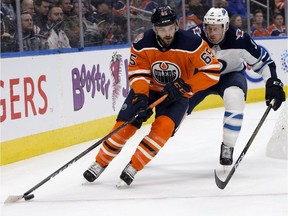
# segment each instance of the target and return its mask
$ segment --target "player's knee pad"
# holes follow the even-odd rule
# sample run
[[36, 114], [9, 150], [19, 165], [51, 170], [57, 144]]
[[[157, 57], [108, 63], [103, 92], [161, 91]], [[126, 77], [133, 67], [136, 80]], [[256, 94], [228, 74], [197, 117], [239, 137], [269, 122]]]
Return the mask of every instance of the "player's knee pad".
[[175, 128], [175, 124], [173, 120], [167, 116], [163, 115], [158, 117], [157, 117], [153, 124], [152, 125], [151, 130], [149, 136], [156, 136], [166, 141], [171, 137]]
[[[131, 137], [134, 135], [138, 128], [132, 124], [129, 124], [123, 128], [118, 132], [111, 136], [117, 138], [120, 142], [124, 142], [125, 140], [125, 142]], [[118, 121], [115, 125], [113, 129], [114, 130], [121, 126], [121, 125], [125, 123], [126, 122], [120, 121]]]
[[223, 125], [223, 141], [226, 145], [234, 147], [239, 135], [241, 128], [243, 120], [243, 112], [245, 105], [245, 99], [244, 92], [239, 87], [233, 86], [228, 88], [224, 91], [224, 92], [223, 98], [225, 109]]
[[236, 86], [231, 86], [224, 91], [223, 100], [224, 102], [225, 110], [234, 110], [237, 112], [241, 112], [242, 114], [245, 106], [245, 95], [243, 91], [243, 90]]

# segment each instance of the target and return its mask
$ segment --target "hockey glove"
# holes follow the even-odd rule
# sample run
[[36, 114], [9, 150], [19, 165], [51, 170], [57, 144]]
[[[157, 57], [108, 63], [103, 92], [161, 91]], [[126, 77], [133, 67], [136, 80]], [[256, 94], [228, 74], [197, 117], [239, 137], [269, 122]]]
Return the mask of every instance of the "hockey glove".
[[138, 115], [137, 119], [142, 121], [143, 122], [147, 121], [147, 119], [149, 119], [153, 113], [152, 109], [148, 109], [149, 103], [149, 98], [144, 94], [135, 94], [133, 98], [132, 103], [134, 107], [135, 111]]
[[[179, 78], [172, 82], [168, 83], [164, 88], [164, 94], [168, 94], [168, 96], [166, 99], [167, 102], [170, 103], [174, 102], [180, 99], [185, 95], [185, 97], [192, 97], [188, 95], [190, 94], [191, 89], [190, 85], [186, 84], [183, 79]], [[192, 96], [192, 93], [191, 94]]]
[[283, 84], [280, 79], [274, 78], [269, 78], [266, 83], [266, 97], [265, 95], [266, 103], [267, 107], [274, 98], [275, 100], [274, 104], [272, 107], [275, 111], [280, 107], [283, 101], [285, 101], [285, 93], [283, 90]]

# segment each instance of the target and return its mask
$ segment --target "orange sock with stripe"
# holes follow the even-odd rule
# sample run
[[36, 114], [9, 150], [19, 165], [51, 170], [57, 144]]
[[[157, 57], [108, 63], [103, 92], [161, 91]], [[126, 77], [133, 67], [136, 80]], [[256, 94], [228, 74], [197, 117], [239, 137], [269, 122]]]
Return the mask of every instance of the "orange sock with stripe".
[[151, 129], [150, 133], [142, 139], [131, 159], [132, 165], [135, 169], [139, 171], [143, 169], [145, 165], [149, 163], [157, 154], [160, 150], [165, 144], [172, 135], [173, 132], [175, 127], [173, 120], [166, 116], [159, 116], [154, 122]]
[[[123, 147], [126, 143], [129, 138], [134, 135], [137, 130], [137, 129], [134, 125], [129, 124], [116, 133], [114, 134], [108, 139], [103, 142], [99, 151], [97, 155], [96, 156], [96, 161], [103, 167], [107, 166], [119, 153], [122, 149]], [[120, 126], [125, 122], [122, 121], [118, 121], [115, 125], [112, 130], [114, 130]]]

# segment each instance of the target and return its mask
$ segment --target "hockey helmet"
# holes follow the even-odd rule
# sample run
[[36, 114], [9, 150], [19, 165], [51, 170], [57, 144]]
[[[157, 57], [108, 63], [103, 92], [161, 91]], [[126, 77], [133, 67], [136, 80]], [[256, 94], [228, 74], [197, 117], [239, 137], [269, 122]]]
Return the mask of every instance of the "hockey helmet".
[[176, 13], [174, 11], [170, 6], [161, 6], [154, 9], [151, 18], [151, 22], [152, 22], [154, 26], [166, 26], [171, 24], [176, 23], [177, 19]]
[[228, 12], [223, 8], [212, 8], [205, 14], [203, 23], [204, 25], [204, 29], [207, 24], [222, 24], [225, 31], [228, 30], [229, 26], [229, 19]]

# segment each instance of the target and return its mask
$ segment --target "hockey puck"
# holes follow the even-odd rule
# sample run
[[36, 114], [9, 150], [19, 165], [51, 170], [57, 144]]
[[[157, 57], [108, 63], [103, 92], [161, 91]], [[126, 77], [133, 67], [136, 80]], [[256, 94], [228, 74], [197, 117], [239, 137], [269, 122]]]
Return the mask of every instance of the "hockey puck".
[[24, 198], [26, 201], [30, 200], [34, 198], [34, 194], [31, 194], [24, 197]]

